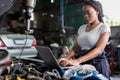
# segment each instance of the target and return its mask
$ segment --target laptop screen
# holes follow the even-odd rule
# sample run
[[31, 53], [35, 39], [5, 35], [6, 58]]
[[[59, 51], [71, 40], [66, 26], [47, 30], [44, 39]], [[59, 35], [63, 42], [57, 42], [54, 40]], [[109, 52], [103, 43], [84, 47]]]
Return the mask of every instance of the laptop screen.
[[46, 64], [46, 65], [52, 69], [54, 69], [61, 70], [60, 66], [55, 57], [53, 53], [49, 47], [41, 46], [36, 46], [36, 48], [41, 58]]

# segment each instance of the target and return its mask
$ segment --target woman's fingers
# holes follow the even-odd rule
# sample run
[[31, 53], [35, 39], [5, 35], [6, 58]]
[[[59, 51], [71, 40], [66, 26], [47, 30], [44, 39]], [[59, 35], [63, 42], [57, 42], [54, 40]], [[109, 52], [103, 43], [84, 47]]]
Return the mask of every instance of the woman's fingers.
[[67, 62], [66, 60], [63, 60], [59, 63], [63, 66], [66, 66]]
[[58, 60], [58, 61], [61, 66], [65, 66], [68, 65], [68, 60], [66, 58], [62, 58]]
[[66, 58], [62, 58], [58, 60], [59, 64], [62, 66], [74, 65], [78, 65], [80, 63], [76, 60], [67, 60]]
[[74, 65], [79, 65], [81, 64], [77, 61], [79, 60], [71, 60], [69, 64], [72, 65], [76, 66]]
[[59, 63], [60, 63], [65, 60], [65, 58], [61, 58], [57, 60], [58, 62]]

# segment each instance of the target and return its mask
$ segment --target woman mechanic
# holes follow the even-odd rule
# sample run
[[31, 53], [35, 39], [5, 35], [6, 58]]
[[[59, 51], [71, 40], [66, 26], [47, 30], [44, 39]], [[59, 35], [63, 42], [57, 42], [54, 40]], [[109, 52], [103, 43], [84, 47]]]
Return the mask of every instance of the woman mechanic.
[[[104, 23], [102, 17], [103, 19], [103, 12], [101, 3], [98, 1], [92, 0], [88, 0], [90, 1], [85, 1], [84, 5], [83, 6], [83, 10], [82, 8], [84, 18], [87, 23], [82, 25], [78, 30], [78, 36], [74, 45], [74, 46], [70, 52], [67, 56], [66, 58], [61, 58], [59, 59], [59, 63], [63, 66], [65, 66], [69, 64], [70, 65], [89, 64], [94, 65], [97, 70], [100, 74], [102, 74], [108, 78], [109, 78], [109, 71], [110, 73], [109, 65], [107, 59], [105, 55], [105, 51], [104, 50], [109, 39], [111, 32], [110, 27]], [[77, 54], [78, 53], [78, 58], [77, 58], [73, 60], [69, 60], [69, 59]], [[77, 53], [76, 52], [77, 50]]]

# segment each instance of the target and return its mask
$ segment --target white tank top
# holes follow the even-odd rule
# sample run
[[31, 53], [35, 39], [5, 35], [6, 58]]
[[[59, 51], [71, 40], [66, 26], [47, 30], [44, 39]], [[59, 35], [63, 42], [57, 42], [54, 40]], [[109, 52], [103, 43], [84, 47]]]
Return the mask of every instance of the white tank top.
[[94, 47], [98, 40], [101, 34], [107, 32], [111, 32], [110, 27], [108, 25], [101, 23], [97, 26], [97, 27], [92, 30], [88, 32], [86, 32], [86, 30], [87, 24], [80, 26], [79, 30], [78, 28], [78, 33], [77, 42], [79, 46], [83, 49], [92, 49], [90, 48]]

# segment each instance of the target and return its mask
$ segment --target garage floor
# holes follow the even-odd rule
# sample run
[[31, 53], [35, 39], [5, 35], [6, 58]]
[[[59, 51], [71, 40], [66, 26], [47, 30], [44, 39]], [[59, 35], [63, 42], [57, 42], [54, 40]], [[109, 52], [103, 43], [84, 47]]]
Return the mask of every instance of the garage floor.
[[111, 80], [120, 80], [120, 77], [111, 77]]
[[111, 80], [120, 80], [120, 74], [116, 75], [112, 75], [111, 77]]

